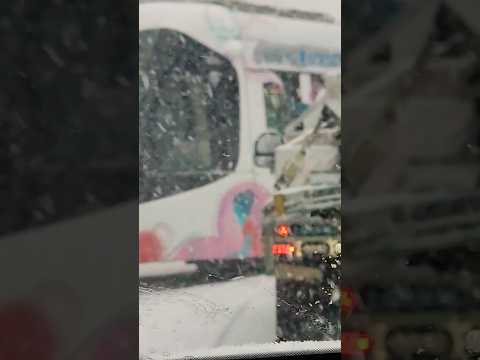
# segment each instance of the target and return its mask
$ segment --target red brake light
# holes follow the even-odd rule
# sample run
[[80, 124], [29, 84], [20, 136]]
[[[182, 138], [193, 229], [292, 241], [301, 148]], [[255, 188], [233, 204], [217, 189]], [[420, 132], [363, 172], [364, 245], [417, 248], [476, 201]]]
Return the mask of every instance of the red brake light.
[[295, 252], [295, 248], [293, 245], [287, 244], [274, 244], [272, 247], [272, 253], [275, 255], [289, 255]]
[[341, 340], [342, 346], [342, 350], [341, 348], [342, 355], [349, 356], [357, 356], [366, 354], [371, 352], [373, 347], [373, 339], [365, 333], [357, 332], [342, 332]]
[[290, 229], [288, 225], [284, 224], [281, 224], [276, 227], [276, 232], [279, 236], [284, 237], [286, 237], [290, 235]]

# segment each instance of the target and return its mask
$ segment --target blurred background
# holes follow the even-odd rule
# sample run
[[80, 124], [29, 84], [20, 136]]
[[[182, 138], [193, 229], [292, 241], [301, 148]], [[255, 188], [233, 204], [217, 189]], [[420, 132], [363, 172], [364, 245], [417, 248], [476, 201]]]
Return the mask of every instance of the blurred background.
[[343, 112], [349, 121], [343, 129], [342, 166], [342, 208], [344, 249], [342, 271], [342, 352], [345, 357], [371, 359], [466, 359], [479, 357], [479, 270], [477, 265], [479, 229], [478, 204], [479, 194], [478, 29], [474, 16], [477, 4], [467, 1], [344, 1], [342, 19]]

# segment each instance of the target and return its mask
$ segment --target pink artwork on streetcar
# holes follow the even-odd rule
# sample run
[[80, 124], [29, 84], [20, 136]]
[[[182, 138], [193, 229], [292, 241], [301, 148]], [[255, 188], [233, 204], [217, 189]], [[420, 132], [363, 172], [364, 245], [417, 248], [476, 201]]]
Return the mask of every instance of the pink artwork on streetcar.
[[151, 231], [141, 231], [139, 234], [139, 263], [156, 262], [162, 260], [163, 252], [161, 239], [157, 236], [155, 232]]
[[268, 191], [263, 187], [253, 182], [239, 184], [228, 191], [221, 200], [220, 208], [217, 220], [217, 235], [213, 236], [191, 239], [184, 243], [173, 255], [173, 260], [200, 260], [230, 258], [238, 258], [257, 257], [262, 255], [263, 251], [261, 240], [262, 215], [262, 211], [269, 197]]

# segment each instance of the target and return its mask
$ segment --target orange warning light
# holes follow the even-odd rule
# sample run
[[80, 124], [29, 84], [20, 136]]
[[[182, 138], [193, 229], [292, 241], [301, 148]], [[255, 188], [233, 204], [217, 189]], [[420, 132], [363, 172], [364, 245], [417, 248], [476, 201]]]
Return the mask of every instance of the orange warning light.
[[290, 235], [290, 229], [288, 225], [284, 224], [281, 224], [277, 226], [276, 231], [278, 235], [282, 237], [286, 237]]

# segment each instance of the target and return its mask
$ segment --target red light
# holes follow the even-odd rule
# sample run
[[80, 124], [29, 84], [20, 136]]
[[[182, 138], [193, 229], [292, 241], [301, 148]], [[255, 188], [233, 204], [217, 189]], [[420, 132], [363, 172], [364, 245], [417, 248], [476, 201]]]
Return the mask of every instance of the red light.
[[295, 252], [295, 248], [293, 245], [287, 244], [274, 244], [272, 247], [272, 253], [275, 255], [289, 255]]
[[364, 355], [371, 352], [373, 347], [373, 339], [365, 333], [359, 332], [342, 332], [341, 341], [342, 347], [341, 351], [342, 355], [347, 356], [359, 356]]
[[290, 235], [290, 230], [289, 226], [284, 224], [281, 224], [277, 226], [276, 231], [278, 235], [282, 237], [286, 237]]

